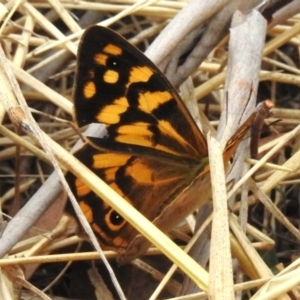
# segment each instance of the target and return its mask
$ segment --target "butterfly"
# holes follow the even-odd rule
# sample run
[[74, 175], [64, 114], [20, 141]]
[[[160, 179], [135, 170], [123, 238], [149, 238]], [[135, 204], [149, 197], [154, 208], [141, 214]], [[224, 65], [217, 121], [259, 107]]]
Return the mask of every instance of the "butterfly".
[[[74, 155], [133, 206], [162, 230], [166, 232], [174, 227], [199, 206], [199, 193], [210, 195], [208, 151], [206, 139], [197, 126], [177, 92], [162, 73], [145, 55], [116, 33], [104, 27], [92, 26], [87, 29], [82, 37], [78, 51], [77, 66], [74, 88], [74, 102], [76, 123], [80, 127], [93, 123], [106, 124], [105, 134], [102, 138], [88, 137], [88, 142]], [[81, 208], [103, 248], [117, 251], [124, 262], [141, 255], [149, 247], [149, 243], [125, 220], [80, 180], [69, 172], [66, 177], [71, 189], [76, 197]], [[252, 115], [228, 142], [224, 152], [224, 160], [228, 160], [253, 122]]]

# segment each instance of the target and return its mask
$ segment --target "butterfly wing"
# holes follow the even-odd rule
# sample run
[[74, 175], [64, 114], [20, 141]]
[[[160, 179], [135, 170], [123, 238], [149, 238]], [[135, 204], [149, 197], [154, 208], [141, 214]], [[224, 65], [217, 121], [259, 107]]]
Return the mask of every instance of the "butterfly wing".
[[108, 149], [115, 148], [117, 144], [135, 145], [168, 153], [182, 157], [190, 157], [196, 159], [207, 156], [207, 148], [206, 141], [175, 90], [165, 77], [154, 64], [137, 49], [113, 31], [103, 27], [93, 26], [86, 30], [82, 38], [78, 53], [78, 62], [74, 93], [76, 119], [79, 126], [94, 123], [103, 123], [107, 125], [107, 139], [92, 139], [93, 144], [99, 147]]
[[[156, 156], [140, 155], [117, 152], [108, 152], [105, 150], [97, 149], [87, 144], [75, 154], [80, 161], [90, 168], [103, 180], [112, 188], [144, 215], [148, 220], [154, 220], [168, 204], [178, 196], [184, 188], [188, 186], [193, 179], [201, 172], [201, 166], [194, 161], [194, 165], [189, 161], [184, 162], [184, 158], [180, 160], [171, 159], [167, 156]], [[137, 234], [137, 231], [130, 225], [115, 211], [109, 206], [87, 186], [79, 179], [69, 172], [66, 176], [72, 190], [77, 197], [78, 202], [93, 230], [104, 248], [118, 250], [126, 248]], [[67, 211], [74, 215], [72, 205], [68, 201]], [[207, 163], [203, 163], [203, 169]]]

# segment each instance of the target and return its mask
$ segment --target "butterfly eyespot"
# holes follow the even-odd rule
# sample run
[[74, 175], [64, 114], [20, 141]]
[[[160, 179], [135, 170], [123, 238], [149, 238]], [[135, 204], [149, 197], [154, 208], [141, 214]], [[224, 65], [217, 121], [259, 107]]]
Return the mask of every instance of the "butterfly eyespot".
[[114, 210], [111, 214], [110, 219], [112, 223], [113, 224], [119, 226], [117, 225], [123, 224], [121, 223], [125, 220], [115, 211]]
[[109, 230], [113, 231], [111, 232], [116, 232], [122, 228], [126, 222], [123, 217], [114, 210], [111, 208], [110, 208], [105, 215], [105, 222], [107, 227], [108, 225]]
[[114, 57], [110, 57], [107, 62], [106, 66], [109, 68], [114, 69], [119, 69], [121, 64], [120, 60], [118, 58]]

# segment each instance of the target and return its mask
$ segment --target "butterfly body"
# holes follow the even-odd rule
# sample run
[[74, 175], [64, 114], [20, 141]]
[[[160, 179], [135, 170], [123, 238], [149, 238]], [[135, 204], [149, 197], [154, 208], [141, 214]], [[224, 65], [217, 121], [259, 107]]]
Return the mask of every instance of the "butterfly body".
[[[196, 125], [176, 91], [156, 66], [137, 49], [111, 30], [94, 25], [85, 31], [78, 52], [78, 60], [74, 91], [75, 118], [79, 127], [92, 123], [102, 123], [106, 125], [106, 135], [102, 138], [88, 137], [89, 142], [74, 155], [90, 168], [109, 185], [162, 230], [168, 231], [197, 208], [202, 200], [209, 198], [210, 192], [207, 143], [203, 135]], [[123, 261], [127, 261], [139, 255], [147, 249], [148, 243], [138, 234], [136, 230], [77, 178], [68, 172], [67, 180], [91, 226], [103, 246], [124, 253]], [[232, 152], [237, 144], [233, 143]]]

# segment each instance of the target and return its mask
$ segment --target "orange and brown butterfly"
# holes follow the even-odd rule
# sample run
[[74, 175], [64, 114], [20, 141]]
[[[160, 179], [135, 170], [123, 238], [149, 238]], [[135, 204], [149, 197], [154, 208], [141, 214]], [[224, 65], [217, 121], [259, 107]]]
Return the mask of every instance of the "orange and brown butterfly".
[[[74, 100], [76, 121], [79, 127], [92, 123], [102, 123], [106, 125], [106, 135], [102, 138], [88, 138], [89, 142], [74, 155], [93, 171], [146, 217], [150, 220], [161, 218], [167, 207], [176, 202], [180, 195], [199, 177], [208, 171], [208, 152], [206, 140], [198, 128], [178, 94], [159, 69], [141, 52], [113, 31], [103, 27], [94, 26], [87, 29], [82, 38], [78, 51], [77, 68], [74, 91]], [[69, 172], [66, 176], [72, 190], [98, 239], [103, 247], [121, 252], [137, 237], [137, 231], [83, 183]], [[188, 209], [187, 201], [185, 197], [183, 203], [175, 206], [167, 214], [166, 220], [157, 223], [162, 230], [168, 230], [197, 208], [197, 201], [192, 203]], [[248, 120], [246, 125], [231, 139], [224, 153], [232, 152], [238, 141], [242, 139], [252, 120]]]

